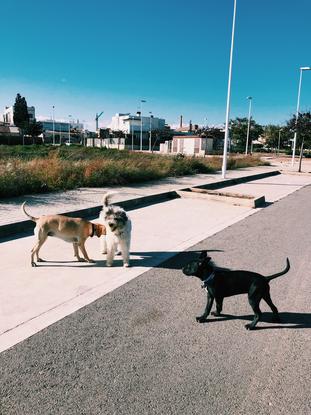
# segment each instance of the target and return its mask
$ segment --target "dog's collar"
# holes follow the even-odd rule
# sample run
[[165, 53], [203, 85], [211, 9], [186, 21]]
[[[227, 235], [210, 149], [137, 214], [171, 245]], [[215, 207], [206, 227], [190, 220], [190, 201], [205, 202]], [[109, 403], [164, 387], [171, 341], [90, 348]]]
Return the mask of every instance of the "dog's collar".
[[95, 228], [96, 228], [94, 224], [92, 223], [91, 222], [92, 227], [92, 231], [90, 235], [90, 237], [93, 237], [95, 233]]
[[201, 288], [206, 288], [208, 284], [212, 282], [215, 276], [215, 272], [214, 271], [204, 280], [202, 280]]

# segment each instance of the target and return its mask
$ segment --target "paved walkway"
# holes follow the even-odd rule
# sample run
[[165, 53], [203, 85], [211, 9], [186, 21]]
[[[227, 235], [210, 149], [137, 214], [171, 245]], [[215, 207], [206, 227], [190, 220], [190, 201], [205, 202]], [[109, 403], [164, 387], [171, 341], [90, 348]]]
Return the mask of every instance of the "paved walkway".
[[[113, 190], [119, 193], [114, 198], [114, 203], [137, 197], [145, 196], [155, 194], [216, 182], [222, 179], [220, 173], [214, 174], [203, 174], [166, 179], [144, 183], [117, 187], [89, 188], [80, 188], [76, 190], [41, 194], [29, 195], [5, 199], [0, 199], [0, 226], [21, 221], [27, 219], [20, 209], [21, 204], [26, 200], [30, 213], [35, 216], [46, 214], [64, 213], [100, 205], [102, 202], [102, 197], [105, 192]], [[267, 172], [275, 169], [275, 166], [265, 166], [263, 167], [255, 167], [229, 171], [228, 170], [226, 179], [238, 178], [248, 176], [253, 174]]]
[[[30, 267], [30, 250], [34, 243], [33, 236], [10, 240], [1, 244], [1, 256], [6, 259], [1, 263], [0, 292], [0, 351], [5, 349], [34, 334], [58, 320], [117, 288], [151, 268], [156, 266], [169, 258], [250, 215], [255, 213], [260, 209], [230, 205], [225, 203], [195, 199], [176, 199], [132, 211], [130, 215], [133, 222], [133, 238], [131, 250], [132, 268], [122, 268], [120, 258], [111, 269], [105, 266], [105, 257], [99, 253], [99, 242], [97, 238], [91, 238], [86, 242], [89, 255], [96, 260], [95, 264], [73, 262], [72, 246], [51, 237], [42, 249], [42, 257], [48, 261], [35, 268]], [[272, 203], [311, 183], [311, 175], [289, 175], [283, 174], [231, 187], [233, 192], [244, 192], [255, 195], [265, 195], [267, 202]], [[182, 178], [180, 186], [184, 187], [195, 184], [206, 183], [206, 176]], [[238, 174], [250, 174], [249, 170]], [[164, 189], [158, 184], [158, 192]], [[99, 191], [97, 203], [102, 196]], [[145, 191], [150, 191], [150, 189], [139, 189]], [[167, 186], [174, 186], [170, 182]], [[68, 207], [74, 206], [70, 202]]]

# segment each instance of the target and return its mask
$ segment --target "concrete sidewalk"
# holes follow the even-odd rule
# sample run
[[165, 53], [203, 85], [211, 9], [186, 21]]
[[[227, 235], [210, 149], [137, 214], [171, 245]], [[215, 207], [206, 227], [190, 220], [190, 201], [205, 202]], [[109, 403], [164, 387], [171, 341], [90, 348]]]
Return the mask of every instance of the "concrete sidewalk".
[[[214, 186], [218, 185], [222, 187], [232, 180], [250, 180], [250, 176], [257, 176], [258, 179], [278, 171], [274, 166], [261, 166], [228, 171], [226, 179], [222, 179], [220, 172], [215, 174], [203, 174], [166, 179], [137, 184], [118, 187], [88, 188], [80, 188], [75, 190], [31, 195], [27, 195], [5, 199], [0, 199], [0, 237], [4, 237], [12, 234], [31, 229], [27, 220], [20, 208], [22, 203], [26, 200], [28, 209], [33, 216], [38, 216], [48, 214], [78, 213], [80, 217], [91, 216], [97, 214], [99, 209], [92, 209], [102, 204], [102, 197], [105, 192], [113, 190], [117, 192], [114, 198], [114, 203], [118, 203], [145, 197], [150, 202], [152, 197], [157, 198], [162, 194], [191, 187], [209, 185]], [[135, 208], [135, 203], [129, 204], [125, 208]], [[16, 224], [20, 223], [20, 227]]]
[[[86, 242], [89, 255], [96, 260], [95, 264], [73, 262], [72, 245], [51, 237], [42, 249], [42, 257], [48, 261], [40, 264], [37, 268], [30, 268], [30, 250], [34, 243], [34, 236], [10, 240], [1, 244], [1, 256], [6, 260], [1, 262], [0, 293], [0, 351], [4, 350], [32, 335], [60, 319], [119, 287], [153, 267], [157, 266], [167, 259], [237, 222], [261, 210], [212, 201], [189, 199], [174, 199], [140, 209], [134, 210], [130, 213], [133, 223], [133, 238], [131, 250], [131, 258], [132, 268], [126, 269], [121, 266], [121, 260], [117, 259], [115, 266], [108, 269], [105, 265], [105, 257], [99, 253], [99, 242], [97, 238], [92, 238]], [[264, 194], [268, 203], [272, 203], [305, 186], [311, 184], [311, 176], [278, 175], [230, 187], [233, 192], [245, 191], [249, 194]]]

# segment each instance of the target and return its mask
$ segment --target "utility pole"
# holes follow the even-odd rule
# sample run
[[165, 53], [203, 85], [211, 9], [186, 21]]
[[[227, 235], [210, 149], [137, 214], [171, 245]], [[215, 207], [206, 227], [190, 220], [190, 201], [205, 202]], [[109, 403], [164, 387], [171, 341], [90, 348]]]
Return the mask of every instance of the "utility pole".
[[100, 147], [102, 147], [102, 141], [100, 137], [98, 125], [98, 121], [101, 116], [102, 116], [103, 112], [102, 110], [102, 112], [98, 113], [100, 114], [96, 113], [95, 121], [96, 123], [96, 131], [97, 135], [100, 139]]

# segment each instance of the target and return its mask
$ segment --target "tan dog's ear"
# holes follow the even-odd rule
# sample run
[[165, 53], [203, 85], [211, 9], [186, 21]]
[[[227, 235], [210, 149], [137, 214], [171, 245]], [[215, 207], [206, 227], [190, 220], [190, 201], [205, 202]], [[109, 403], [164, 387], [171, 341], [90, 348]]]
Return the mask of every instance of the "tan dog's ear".
[[104, 225], [100, 224], [94, 224], [95, 226], [95, 232], [97, 237], [100, 237], [102, 235], [106, 235], [106, 227]]

